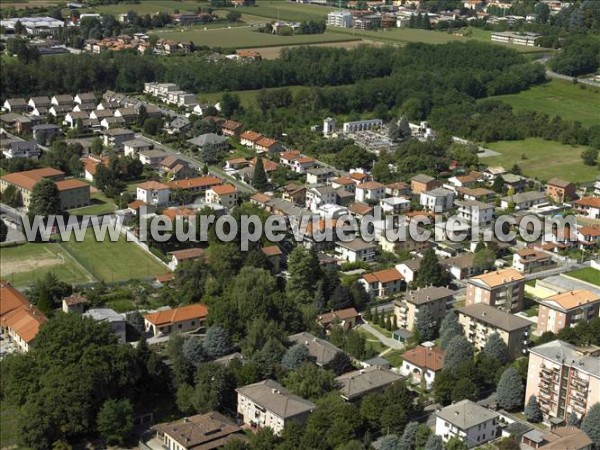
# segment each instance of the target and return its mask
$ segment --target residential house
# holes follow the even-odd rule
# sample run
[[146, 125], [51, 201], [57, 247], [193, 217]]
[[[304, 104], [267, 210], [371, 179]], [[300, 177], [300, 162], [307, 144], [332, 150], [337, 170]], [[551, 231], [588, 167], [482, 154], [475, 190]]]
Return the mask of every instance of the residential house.
[[22, 98], [14, 98], [10, 99], [6, 99], [3, 105], [3, 110], [8, 112], [17, 113], [22, 113], [28, 111], [28, 104], [26, 100]]
[[588, 290], [579, 289], [564, 292], [551, 296], [541, 301], [539, 307], [536, 334], [540, 335], [547, 331], [557, 333], [564, 328], [572, 328], [582, 322], [588, 322], [599, 316], [600, 310], [600, 297], [595, 293]]
[[470, 200], [476, 200], [485, 202], [495, 196], [495, 192], [489, 189], [483, 188], [454, 187], [453, 189], [456, 193], [459, 199]]
[[84, 121], [90, 118], [87, 112], [83, 112], [69, 111], [65, 116], [63, 122], [64, 125], [68, 125], [72, 129], [83, 125], [83, 121]]
[[[243, 442], [247, 441], [242, 429], [228, 418], [217, 412], [209, 412], [204, 414], [199, 414], [188, 417], [172, 422], [155, 425], [153, 429], [156, 433], [156, 438], [159, 448], [178, 450], [205, 450], [221, 448], [234, 440]], [[146, 443], [145, 448], [153, 448], [151, 443]]]
[[354, 194], [356, 189], [356, 184], [351, 178], [347, 177], [338, 177], [331, 180], [331, 186], [335, 189], [343, 189], [346, 191]]
[[68, 113], [72, 111], [72, 105], [68, 104], [70, 105], [54, 105], [49, 108], [48, 113], [50, 115], [58, 119], [64, 118]]
[[146, 165], [154, 168], [158, 168], [161, 162], [167, 154], [161, 150], [152, 149], [154, 150], [146, 150], [140, 151], [137, 155], [140, 161], [144, 165]]
[[68, 105], [69, 107], [73, 107], [74, 100], [73, 96], [66, 94], [64, 95], [56, 95], [51, 98], [51, 105], [59, 106], [60, 105]]
[[81, 159], [84, 166], [84, 176], [87, 181], [93, 182], [96, 174], [96, 169], [99, 164], [103, 164], [107, 168], [109, 164], [109, 158], [105, 156], [104, 157], [100, 157], [92, 155], [87, 155]]
[[235, 158], [227, 159], [225, 162], [225, 169], [228, 170], [238, 170], [242, 168], [247, 167], [250, 163], [247, 159], [242, 157], [237, 157], [239, 158]]
[[395, 265], [396, 270], [402, 275], [406, 284], [408, 284], [416, 280], [417, 274], [421, 264], [422, 258], [415, 258], [407, 260]]
[[478, 226], [485, 226], [491, 224], [493, 220], [494, 210], [494, 206], [490, 204], [485, 203], [475, 200], [464, 200], [456, 202], [458, 207], [458, 212], [457, 216], [471, 224]]
[[241, 145], [255, 149], [256, 144], [259, 140], [263, 138], [262, 134], [249, 130], [240, 133], [240, 141]]
[[388, 196], [395, 197], [399, 197], [406, 196], [410, 195], [411, 191], [410, 187], [407, 183], [399, 182], [393, 182], [395, 183], [385, 184], [385, 192]]
[[318, 338], [307, 332], [302, 332], [289, 336], [287, 339], [291, 344], [302, 345], [307, 349], [309, 354], [316, 364], [319, 366], [327, 369], [338, 353], [344, 353], [342, 350], [335, 346], [325, 339]]
[[41, 151], [35, 139], [30, 141], [16, 141], [10, 142], [6, 148], [1, 153], [8, 159], [17, 157], [22, 158], [37, 159], [41, 156]]
[[472, 171], [468, 174], [464, 175], [460, 175], [454, 176], [448, 179], [449, 183], [456, 187], [469, 187], [474, 185], [482, 181], [483, 181], [483, 173]]
[[307, 172], [307, 171], [316, 167], [316, 161], [313, 157], [302, 156], [298, 158], [293, 161], [292, 169], [294, 172], [302, 174]]
[[466, 399], [450, 405], [435, 413], [436, 424], [435, 425], [435, 434], [441, 437], [444, 442], [447, 442], [454, 437], [458, 437], [470, 448], [479, 446], [489, 441], [494, 440], [500, 435], [498, 418], [500, 416], [495, 412]]
[[165, 128], [168, 134], [179, 134], [184, 133], [191, 128], [191, 122], [187, 118], [182, 116], [178, 116], [167, 124]]
[[197, 192], [201, 194], [205, 194], [207, 190], [211, 188], [222, 184], [224, 182], [221, 179], [213, 176], [202, 176], [193, 178], [176, 180], [169, 182], [168, 185], [173, 191], [180, 189], [186, 191]]
[[428, 191], [441, 187], [443, 183], [430, 176], [421, 174], [414, 176], [411, 180], [411, 190], [414, 195], [417, 195], [422, 193]]
[[270, 428], [275, 435], [280, 435], [286, 424], [293, 422], [301, 424], [305, 423], [309, 416], [316, 408], [315, 404], [291, 393], [277, 382], [269, 379], [235, 389], [238, 395], [237, 413], [242, 417], [243, 423], [254, 429]]
[[82, 317], [87, 317], [102, 323], [108, 323], [112, 334], [116, 337], [119, 343], [126, 343], [126, 321], [124, 317], [113, 310], [109, 308], [93, 308], [84, 313]]
[[600, 227], [596, 225], [592, 226], [583, 226], [577, 229], [576, 233], [579, 246], [582, 250], [593, 250], [598, 247], [598, 245], [600, 242]]
[[527, 180], [526, 178], [520, 175], [516, 175], [511, 173], [507, 173], [500, 175], [504, 183], [505, 188], [508, 189], [512, 188], [516, 192], [521, 192], [525, 188]]
[[408, 198], [402, 197], [388, 197], [380, 200], [379, 205], [383, 213], [387, 215], [398, 215], [409, 210], [411, 206], [411, 202]]
[[550, 267], [554, 265], [551, 255], [543, 251], [529, 248], [525, 248], [516, 252], [513, 256], [513, 268], [523, 274], [527, 274], [542, 270], [546, 270]]
[[507, 173], [507, 171], [504, 167], [500, 166], [490, 166], [483, 172], [483, 176], [491, 181], [495, 179], [498, 175], [499, 176], [503, 175]]
[[125, 126], [126, 124], [124, 119], [120, 117], [116, 117], [112, 116], [114, 117], [106, 117], [101, 120], [100, 123], [101, 128], [105, 129], [106, 130], [113, 128], [121, 128]]
[[73, 294], [69, 296], [62, 299], [62, 310], [66, 313], [70, 313], [83, 314], [86, 306], [88, 302], [86, 298], [80, 294]]
[[159, 170], [162, 175], [174, 180], [189, 178], [193, 178], [198, 174], [197, 170], [191, 167], [188, 162], [181, 159], [175, 155], [169, 155], [162, 160], [159, 166]]
[[87, 93], [81, 93], [76, 95], [73, 100], [73, 103], [81, 105], [82, 104], [94, 103], [97, 101], [96, 97], [94, 93], [89, 92]]
[[108, 109], [97, 109], [91, 112], [90, 111], [89, 116], [91, 119], [95, 119], [99, 121], [110, 118], [114, 117], [114, 113], [112, 110]]
[[229, 119], [221, 123], [220, 127], [222, 132], [224, 136], [234, 136], [236, 137], [240, 135], [244, 126], [240, 123]]
[[371, 297], [385, 297], [392, 296], [400, 292], [403, 285], [404, 278], [398, 270], [394, 268], [391, 268], [365, 274], [358, 280], [364, 287], [366, 291]]
[[280, 248], [276, 245], [272, 245], [261, 248], [261, 250], [266, 257], [272, 273], [276, 274], [281, 271], [281, 261], [283, 253]]
[[360, 319], [360, 315], [355, 308], [348, 308], [324, 313], [318, 316], [317, 321], [322, 327], [328, 330], [334, 325], [338, 325], [347, 330], [355, 327], [357, 322]]
[[600, 197], [584, 197], [572, 203], [576, 210], [590, 218], [595, 219], [600, 219]]
[[359, 400], [367, 394], [381, 392], [390, 385], [404, 378], [391, 370], [384, 369], [378, 366], [373, 366], [367, 368], [346, 373], [337, 377], [336, 380], [341, 386], [339, 390], [341, 395], [344, 400], [351, 402]]
[[439, 326], [447, 312], [451, 308], [454, 301], [454, 292], [446, 287], [440, 287], [431, 286], [408, 291], [404, 299], [394, 301], [394, 314], [396, 316], [398, 327], [410, 330], [414, 329], [417, 315], [420, 309], [426, 306], [429, 310], [433, 321], [432, 325]]
[[135, 133], [130, 130], [122, 128], [116, 128], [112, 129], [108, 129], [103, 132], [104, 144], [106, 146], [110, 146], [117, 150], [122, 149], [124, 142], [132, 140], [135, 138]]
[[377, 202], [385, 197], [385, 187], [383, 184], [373, 181], [362, 183], [356, 186], [355, 195], [355, 201], [359, 202], [366, 203], [370, 201]]
[[153, 144], [147, 141], [140, 139], [133, 139], [122, 142], [122, 144], [125, 156], [136, 156], [139, 152], [153, 149]]
[[448, 211], [453, 207], [454, 197], [454, 192], [444, 188], [434, 188], [436, 189], [425, 191], [420, 193], [420, 205], [429, 211], [436, 213], [442, 213]]
[[523, 309], [525, 277], [515, 269], [509, 268], [490, 272], [470, 278], [468, 281], [466, 297], [466, 306], [481, 303], [512, 313], [518, 312]]
[[218, 135], [214, 133], [207, 133], [196, 137], [192, 139], [187, 140], [187, 142], [201, 150], [205, 150], [209, 149], [217, 151], [227, 150], [228, 146], [227, 139], [225, 136]]
[[16, 344], [20, 352], [27, 352], [30, 345], [37, 335], [41, 326], [47, 322], [47, 318], [36, 308], [35, 308], [23, 294], [6, 281], [0, 279], [0, 330], [8, 335], [10, 341]]
[[330, 186], [322, 185], [324, 186], [319, 186], [311, 187], [306, 190], [306, 197], [305, 204], [307, 208], [316, 213], [322, 205], [329, 204], [335, 204], [337, 197], [336, 191]]
[[402, 361], [400, 368], [400, 374], [405, 377], [411, 382], [418, 385], [424, 383], [427, 390], [431, 389], [436, 376], [443, 368], [443, 362], [445, 354], [444, 350], [436, 346], [431, 342], [425, 342], [420, 345], [412, 349], [405, 352], [401, 355]]
[[60, 135], [61, 130], [59, 125], [51, 124], [41, 124], [32, 126], [32, 130], [33, 138], [37, 141], [43, 144], [48, 141], [53, 137]]
[[266, 137], [262, 137], [256, 141], [254, 147], [257, 153], [274, 153], [283, 151], [284, 149], [283, 145], [279, 142], [273, 139], [271, 139]]
[[36, 97], [29, 98], [28, 105], [31, 110], [41, 107], [48, 109], [51, 105], [51, 100], [49, 97], [45, 96], [40, 96]]
[[545, 450], [592, 450], [593, 446], [593, 442], [585, 432], [574, 426], [569, 426], [565, 427], [554, 427], [550, 430], [542, 431], [536, 428], [533, 429], [523, 435], [521, 441], [525, 445], [534, 449]]
[[171, 261], [169, 262], [169, 266], [173, 271], [182, 263], [188, 261], [194, 261], [199, 259], [204, 256], [204, 249], [195, 247], [197, 248], [191, 248], [173, 251], [168, 253], [171, 257]]
[[170, 189], [168, 185], [155, 181], [147, 181], [136, 186], [136, 199], [141, 201], [149, 205], [159, 206], [168, 204], [170, 196]]
[[573, 412], [579, 418], [585, 415], [592, 405], [598, 403], [598, 394], [600, 390], [600, 350], [596, 347], [587, 347], [580, 348], [568, 343], [558, 340], [530, 348], [525, 398], [529, 399], [534, 394], [537, 398], [546, 423], [553, 419], [567, 420]]
[[282, 199], [290, 202], [296, 205], [300, 206], [304, 206], [306, 202], [306, 196], [307, 188], [303, 185], [298, 184], [291, 182], [282, 188]]
[[480, 270], [474, 266], [475, 254], [473, 253], [467, 253], [448, 258], [441, 261], [442, 266], [446, 268], [453, 278], [459, 280], [463, 280], [477, 274]]
[[375, 258], [375, 250], [376, 246], [373, 244], [365, 241], [360, 238], [356, 238], [350, 242], [338, 241], [335, 244], [335, 251], [339, 259], [340, 259], [346, 262], [372, 262]]
[[176, 308], [159, 310], [144, 316], [146, 332], [150, 333], [155, 337], [165, 336], [174, 332], [183, 333], [204, 330], [208, 313], [208, 308], [202, 304], [194, 304]]
[[[405, 235], [400, 240], [396, 239], [388, 239], [386, 233], [382, 233], [379, 240], [379, 245], [384, 251], [393, 253], [410, 252], [420, 253], [432, 246], [431, 242], [420, 237], [418, 239], [414, 239], [409, 232], [408, 227], [404, 228]], [[425, 229], [418, 228], [419, 236], [423, 235]]]
[[[361, 219], [368, 215], [371, 215], [375, 209], [373, 207], [363, 203], [357, 202], [349, 204], [348, 209], [349, 213], [358, 219]], [[339, 194], [339, 188], [335, 191]]]
[[138, 118], [138, 111], [134, 108], [118, 108], [114, 113], [114, 117], [121, 118], [124, 120], [125, 124], [130, 124], [136, 122]]
[[495, 308], [483, 303], [479, 303], [468, 306], [457, 308], [459, 321], [465, 331], [467, 339], [475, 346], [477, 350], [482, 350], [485, 346], [490, 335], [496, 332], [498, 333], [508, 348], [508, 358], [513, 359], [521, 357], [527, 354], [529, 343], [529, 332], [532, 322], [523, 318]]
[[557, 178], [551, 178], [546, 185], [546, 190], [545, 192], [546, 196], [550, 198], [557, 203], [561, 203], [574, 200], [576, 197], [576, 187], [573, 183]]
[[331, 169], [324, 167], [314, 167], [306, 170], [306, 180], [307, 184], [320, 184], [328, 182], [330, 177], [335, 173]]
[[501, 207], [505, 209], [513, 206], [515, 210], [525, 210], [537, 205], [542, 204], [547, 202], [546, 194], [544, 192], [534, 191], [530, 191], [526, 192], [523, 192], [501, 198]]
[[233, 185], [229, 184], [220, 184], [222, 185], [217, 185], [210, 188], [206, 191], [205, 198], [206, 202], [209, 203], [218, 204], [230, 209], [237, 205], [239, 194], [238, 190]]

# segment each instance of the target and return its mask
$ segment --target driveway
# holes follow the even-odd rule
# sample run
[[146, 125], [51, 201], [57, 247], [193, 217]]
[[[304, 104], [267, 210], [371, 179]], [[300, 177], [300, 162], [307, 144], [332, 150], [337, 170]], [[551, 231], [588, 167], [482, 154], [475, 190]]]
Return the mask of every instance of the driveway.
[[356, 325], [356, 328], [361, 328], [363, 329], [375, 337], [385, 346], [394, 349], [399, 350], [405, 347], [403, 344], [393, 339], [387, 337], [373, 327], [369, 324], [365, 322], [361, 324]]

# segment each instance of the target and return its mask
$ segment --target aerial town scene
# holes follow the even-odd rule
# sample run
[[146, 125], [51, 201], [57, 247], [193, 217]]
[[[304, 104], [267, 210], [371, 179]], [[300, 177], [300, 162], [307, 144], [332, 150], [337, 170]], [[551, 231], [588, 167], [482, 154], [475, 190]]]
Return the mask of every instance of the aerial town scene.
[[0, 5], [0, 450], [272, 450], [600, 450], [600, 0], [77, 0], [1, 0]]

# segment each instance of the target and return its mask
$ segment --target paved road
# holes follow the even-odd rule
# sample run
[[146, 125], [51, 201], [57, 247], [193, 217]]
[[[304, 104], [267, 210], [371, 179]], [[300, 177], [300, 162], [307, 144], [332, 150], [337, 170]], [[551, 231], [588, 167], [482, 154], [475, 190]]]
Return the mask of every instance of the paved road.
[[362, 328], [366, 331], [371, 334], [375, 337], [384, 345], [390, 348], [395, 349], [401, 349], [405, 346], [399, 342], [385, 336], [377, 330], [367, 323], [366, 322], [355, 326], [358, 328]]

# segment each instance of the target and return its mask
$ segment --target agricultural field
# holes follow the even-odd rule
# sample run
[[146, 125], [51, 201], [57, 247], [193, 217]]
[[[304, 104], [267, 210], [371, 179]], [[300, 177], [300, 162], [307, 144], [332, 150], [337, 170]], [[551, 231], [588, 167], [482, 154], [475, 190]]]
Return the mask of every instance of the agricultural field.
[[288, 1], [267, 1], [257, 0], [256, 6], [243, 8], [242, 12], [258, 16], [277, 20], [294, 21], [301, 21], [325, 19], [328, 13], [335, 10], [336, 8], [307, 4], [287, 2]]
[[553, 177], [557, 177], [577, 183], [594, 180], [598, 173], [598, 167], [584, 165], [580, 155], [588, 147], [582, 146], [563, 145], [559, 143], [536, 138], [531, 138], [526, 140], [514, 141], [502, 141], [486, 144], [484, 146], [502, 155], [482, 158], [481, 162], [490, 166], [502, 165], [509, 170], [514, 164], [518, 164], [525, 175], [543, 180], [548, 180]]
[[92, 232], [88, 231], [85, 238], [82, 242], [70, 241], [61, 244], [65, 250], [80, 262], [95, 278], [108, 282], [115, 282], [130, 279], [152, 277], [156, 275], [167, 273], [169, 269], [149, 255], [133, 242], [127, 242], [122, 235], [116, 243], [106, 240], [102, 242], [96, 241]]
[[585, 282], [593, 284], [600, 287], [600, 271], [596, 269], [591, 267], [581, 269], [564, 274], [566, 275], [578, 279]]
[[547, 83], [534, 86], [517, 94], [505, 95], [493, 97], [509, 104], [516, 110], [532, 110], [545, 113], [552, 117], [557, 115], [566, 120], [578, 120], [585, 126], [597, 125], [600, 121], [600, 88], [583, 85], [575, 85], [567, 81], [555, 79]]
[[57, 243], [27, 243], [11, 247], [3, 247], [0, 251], [0, 278], [8, 281], [16, 287], [25, 287], [31, 284], [37, 279], [52, 271], [58, 278], [68, 283], [83, 283], [93, 280], [77, 262]]

